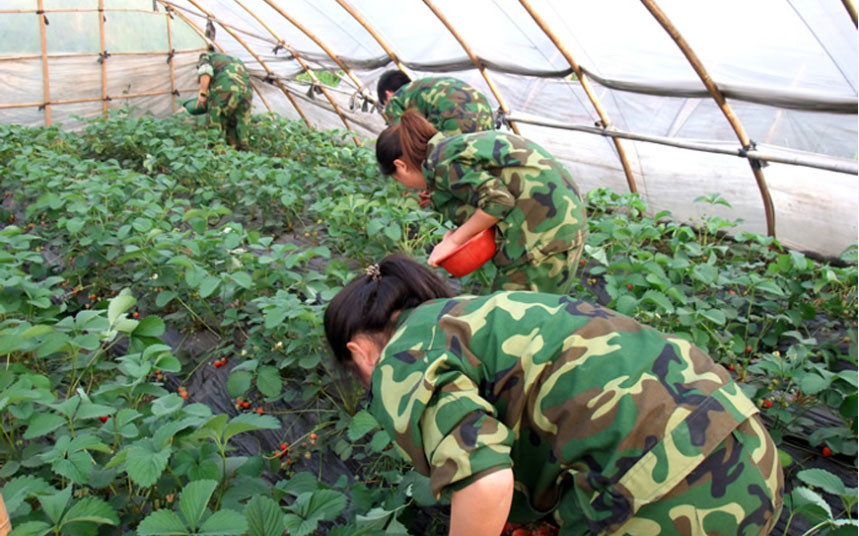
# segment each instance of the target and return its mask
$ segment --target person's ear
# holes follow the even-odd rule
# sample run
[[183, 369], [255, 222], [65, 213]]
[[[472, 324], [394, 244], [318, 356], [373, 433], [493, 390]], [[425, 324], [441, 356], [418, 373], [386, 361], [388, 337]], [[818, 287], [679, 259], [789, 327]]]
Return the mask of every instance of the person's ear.
[[402, 173], [406, 173], [409, 169], [409, 165], [402, 159], [397, 158], [393, 162], [395, 168], [395, 172]]
[[349, 350], [352, 355], [352, 360], [356, 362], [361, 361], [367, 361], [367, 356], [364, 347], [353, 339], [346, 344], [347, 350]]
[[385, 90], [384, 92], [385, 98], [385, 103], [387, 103], [394, 94], [394, 91], [389, 90]]

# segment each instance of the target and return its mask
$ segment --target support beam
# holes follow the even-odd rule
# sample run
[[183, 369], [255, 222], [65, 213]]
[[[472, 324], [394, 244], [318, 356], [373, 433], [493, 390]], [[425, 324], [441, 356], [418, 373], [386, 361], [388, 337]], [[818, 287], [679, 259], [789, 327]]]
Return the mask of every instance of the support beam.
[[99, 29], [100, 50], [101, 84], [102, 97], [103, 101], [102, 108], [103, 117], [108, 118], [107, 79], [107, 74], [106, 70], [107, 64], [107, 55], [106, 44], [105, 27], [104, 0], [99, 0], [98, 5]]
[[[301, 59], [293, 48], [272, 28], [255, 13], [239, 0], [234, 1], [243, 8], [277, 40], [279, 45], [285, 48], [296, 60], [308, 74], [316, 85], [321, 89], [324, 95], [332, 106], [335, 112], [340, 118], [347, 130], [351, 129], [345, 116], [331, 94], [324, 85], [318, 79], [303, 59]], [[288, 98], [293, 99], [282, 86], [281, 86]], [[360, 141], [355, 139], [356, 146]], [[280, 85], [279, 79], [278, 84]]]
[[[528, 0], [520, 0], [520, 2], [533, 19], [564, 57], [574, 71], [583, 89], [599, 117], [604, 128], [611, 128], [611, 123], [607, 114], [592, 89], [587, 76], [557, 36], [549, 27], [545, 20], [532, 8]], [[611, 138], [614, 144], [627, 181], [630, 192], [637, 193], [637, 188], [634, 175], [628, 161], [624, 147], [619, 138]]]
[[167, 27], [168, 51], [168, 60], [170, 74], [171, 100], [171, 114], [176, 112], [175, 69], [175, 61], [174, 63], [175, 49], [173, 44], [172, 27], [172, 9], [168, 7], [169, 8], [165, 8], [166, 14], [165, 18]]
[[48, 64], [48, 59], [46, 41], [46, 27], [43, 0], [38, 0], [38, 13], [40, 29], [40, 38], [43, 82], [43, 104], [45, 112], [45, 122], [46, 126], [51, 126], [51, 115], [49, 73]]
[[[731, 126], [745, 151], [753, 150], [754, 146], [741, 123], [730, 106], [726, 101], [724, 95], [712, 79], [703, 64], [683, 37], [667, 16], [659, 7], [654, 0], [640, 0], [643, 4], [675, 42], [701, 80]], [[765, 178], [762, 171], [760, 161], [749, 158], [749, 163], [761, 194], [765, 212], [768, 236], [775, 236], [775, 215], [772, 201]]]
[[358, 11], [345, 0], [336, 0], [338, 4], [342, 7], [351, 15], [355, 18], [357, 22], [363, 26], [367, 31], [377, 42], [390, 58], [399, 70], [407, 74], [411, 79], [415, 78], [414, 74], [402, 63], [397, 55], [390, 46], [370, 24], [366, 20]]
[[848, 12], [852, 20], [855, 27], [859, 27], [857, 24], [857, 10], [855, 6], [851, 0], [842, 0], [843, 5]]
[[279, 6], [271, 0], [265, 0], [265, 2], [313, 41], [341, 68], [354, 83], [359, 90], [363, 89], [364, 85], [328, 46], [312, 33], [308, 30], [293, 17], [286, 12]]
[[[509, 108], [490, 77], [485, 66], [473, 52], [470, 47], [444, 16], [434, 5], [430, 0], [423, 0], [427, 6], [445, 26], [459, 43], [472, 62], [483, 77], [498, 102], [503, 114], [510, 114]], [[511, 121], [510, 125], [515, 134], [520, 133], [515, 123]]]
[[[211, 41], [206, 37], [204, 30], [182, 13], [166, 0], [156, 0], [166, 8], [169, 6], [174, 7], [173, 13], [174, 13], [178, 16], [196, 32], [204, 41], [209, 42]], [[265, 98], [256, 86], [251, 81], [251, 86], [257, 94], [264, 105], [269, 112], [273, 111], [271, 107]], [[210, 42], [222, 52], [224, 52], [223, 48], [217, 43], [213, 41]]]

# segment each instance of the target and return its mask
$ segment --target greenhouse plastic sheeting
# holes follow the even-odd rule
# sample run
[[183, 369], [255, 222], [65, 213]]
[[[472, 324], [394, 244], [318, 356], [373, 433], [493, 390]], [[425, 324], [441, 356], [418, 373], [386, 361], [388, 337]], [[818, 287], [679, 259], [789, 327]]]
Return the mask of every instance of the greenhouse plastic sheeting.
[[[498, 109], [500, 96], [523, 135], [543, 144], [569, 168], [584, 191], [607, 186], [621, 193], [630, 189], [614, 142], [595, 126], [600, 117], [568, 60], [526, 10], [526, 3], [544, 20], [585, 75], [614, 132], [638, 139], [620, 139], [635, 186], [652, 213], [667, 209], [676, 220], [694, 223], [708, 214], [739, 222], [739, 230], [768, 232], [761, 192], [733, 127], [675, 41], [641, 1], [572, 2], [561, 0], [384, 1], [380, 0], [204, 0], [105, 0], [103, 52], [97, 0], [44, 0], [46, 49], [42, 50], [36, 0], [8, 0], [0, 4], [0, 121], [41, 126], [48, 120], [75, 129], [78, 119], [102, 115], [106, 96], [108, 109], [130, 107], [165, 117], [196, 90], [195, 60], [207, 44], [200, 35], [213, 25], [215, 46], [244, 60], [255, 81], [254, 111], [272, 111], [322, 129], [347, 127], [370, 142], [385, 126], [374, 105], [376, 79], [395, 64], [380, 43], [342, 4], [351, 5], [415, 76], [451, 74], [481, 89]], [[729, 0], [716, 3], [661, 0], [657, 3], [700, 60], [755, 147], [746, 147], [777, 159], [762, 170], [774, 207], [776, 236], [786, 246], [834, 257], [857, 242], [857, 30], [842, 1]], [[313, 72], [340, 73], [340, 83], [328, 89], [346, 120], [345, 124], [324, 95], [313, 91], [298, 55]], [[733, 205], [731, 209], [694, 200], [717, 191]], [[483, 77], [463, 45], [430, 7], [437, 9], [486, 70]], [[47, 61], [49, 95], [44, 94], [43, 61]], [[525, 118], [535, 118], [554, 127], [526, 123]], [[293, 106], [276, 79], [298, 105]]]

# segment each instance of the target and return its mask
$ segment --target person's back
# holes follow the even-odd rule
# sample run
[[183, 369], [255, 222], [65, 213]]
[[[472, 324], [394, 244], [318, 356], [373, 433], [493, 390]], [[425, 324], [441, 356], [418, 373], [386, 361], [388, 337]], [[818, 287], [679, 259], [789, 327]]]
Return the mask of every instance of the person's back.
[[384, 115], [389, 124], [396, 123], [408, 108], [415, 108], [437, 129], [447, 136], [489, 130], [494, 128], [492, 108], [486, 96], [463, 81], [450, 77], [430, 77], [412, 81], [402, 86], [394, 92], [392, 96], [384, 102], [385, 106]]
[[249, 75], [242, 61], [238, 58], [215, 52], [211, 52], [206, 55], [206, 61], [213, 67], [213, 76], [215, 84], [222, 84], [225, 82], [230, 82], [238, 84], [244, 87], [249, 87]]

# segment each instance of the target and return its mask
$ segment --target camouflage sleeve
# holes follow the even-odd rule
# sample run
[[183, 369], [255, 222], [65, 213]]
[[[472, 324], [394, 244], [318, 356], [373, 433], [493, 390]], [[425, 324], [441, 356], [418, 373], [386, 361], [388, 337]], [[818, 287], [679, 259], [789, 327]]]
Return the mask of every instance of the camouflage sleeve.
[[463, 199], [490, 215], [503, 220], [515, 206], [516, 200], [501, 179], [484, 170], [470, 169], [460, 176], [458, 180], [450, 184], [450, 188], [456, 197]]
[[514, 434], [497, 420], [495, 408], [479, 394], [478, 387], [460, 368], [459, 360], [443, 352], [429, 352], [425, 357], [431, 364], [423, 374], [414, 372], [396, 379], [399, 375], [390, 365], [380, 364], [380, 382], [373, 387], [374, 394], [371, 411], [396, 441], [398, 449], [411, 461], [418, 472], [430, 477], [430, 486], [435, 496], [439, 497], [445, 488], [457, 489], [494, 470], [512, 467], [510, 451], [514, 441]]
[[200, 58], [197, 64], [197, 73], [198, 79], [204, 75], [209, 75], [210, 77], [214, 77], [214, 70], [209, 57], [206, 53], [200, 57]]
[[392, 96], [388, 101], [385, 107], [383, 114], [388, 125], [390, 125], [398, 122], [405, 110], [404, 102], [398, 96]]

